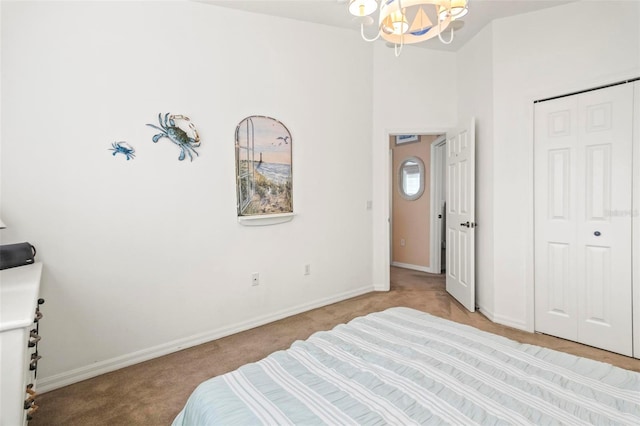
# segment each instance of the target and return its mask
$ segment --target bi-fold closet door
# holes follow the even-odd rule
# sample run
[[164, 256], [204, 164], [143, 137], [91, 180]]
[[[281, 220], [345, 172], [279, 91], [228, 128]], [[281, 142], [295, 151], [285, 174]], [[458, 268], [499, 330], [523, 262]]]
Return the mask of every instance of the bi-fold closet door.
[[534, 135], [535, 237], [535, 330], [630, 356], [633, 352], [632, 319], [632, 246], [633, 120], [634, 84], [623, 84], [606, 88], [536, 103]]

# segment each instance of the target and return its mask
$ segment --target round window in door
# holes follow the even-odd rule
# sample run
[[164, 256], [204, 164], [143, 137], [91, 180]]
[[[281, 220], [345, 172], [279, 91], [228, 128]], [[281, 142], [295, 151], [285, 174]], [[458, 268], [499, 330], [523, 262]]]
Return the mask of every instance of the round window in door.
[[399, 191], [402, 197], [407, 200], [415, 200], [421, 197], [424, 192], [424, 171], [425, 169], [423, 161], [417, 157], [413, 156], [407, 158], [400, 164], [398, 177]]

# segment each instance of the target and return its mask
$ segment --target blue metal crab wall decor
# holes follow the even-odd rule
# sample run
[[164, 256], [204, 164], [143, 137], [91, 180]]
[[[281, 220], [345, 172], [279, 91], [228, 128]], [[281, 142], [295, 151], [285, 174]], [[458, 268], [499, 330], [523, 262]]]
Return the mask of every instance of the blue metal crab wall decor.
[[127, 161], [135, 157], [135, 149], [126, 142], [122, 141], [120, 142], [116, 142], [112, 143], [112, 148], [108, 149], [113, 151], [113, 157], [117, 154], [122, 154], [126, 156]]
[[[194, 148], [200, 147], [200, 142], [198, 133], [195, 127], [188, 117], [181, 115], [173, 115], [167, 112], [162, 118], [162, 113], [158, 114], [159, 127], [153, 124], [145, 124], [162, 132], [153, 136], [152, 141], [156, 144], [160, 138], [166, 137], [180, 148], [181, 152], [179, 158], [180, 161], [184, 160], [187, 154], [192, 162], [194, 154], [199, 155]], [[183, 129], [176, 124], [176, 120], [186, 123], [188, 129]]]

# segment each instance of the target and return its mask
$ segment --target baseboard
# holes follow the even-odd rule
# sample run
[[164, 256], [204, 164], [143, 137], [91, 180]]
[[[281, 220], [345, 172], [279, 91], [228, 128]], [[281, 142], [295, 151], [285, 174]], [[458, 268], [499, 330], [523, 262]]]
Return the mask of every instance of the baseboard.
[[373, 287], [367, 286], [293, 307], [246, 321], [173, 341], [85, 366], [49, 377], [39, 378], [37, 389], [39, 393], [46, 392], [126, 367], [175, 352], [250, 329], [291, 316], [374, 291]]
[[478, 311], [484, 316], [492, 322], [496, 322], [494, 316], [493, 312], [486, 309], [480, 306], [476, 306], [476, 310]]
[[430, 267], [421, 266], [397, 262], [392, 262], [391, 265], [397, 267], [419, 271], [424, 272], [430, 273], [434, 273]]
[[494, 314], [491, 317], [487, 315], [481, 310], [482, 313], [489, 318], [493, 322], [513, 328], [525, 331], [530, 331], [525, 321], [515, 319], [500, 315]]

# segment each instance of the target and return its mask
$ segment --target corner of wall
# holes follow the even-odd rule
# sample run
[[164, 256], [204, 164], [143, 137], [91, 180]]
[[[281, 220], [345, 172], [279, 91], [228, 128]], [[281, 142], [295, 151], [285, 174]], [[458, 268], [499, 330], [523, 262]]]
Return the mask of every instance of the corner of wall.
[[495, 307], [494, 296], [494, 228], [493, 224], [494, 208], [494, 181], [493, 177], [494, 163], [494, 119], [493, 24], [490, 23], [457, 52], [457, 57], [459, 94], [458, 99], [458, 115], [460, 120], [468, 120], [472, 117], [476, 117], [476, 221], [479, 225], [476, 232], [476, 303], [482, 312], [493, 320]]

